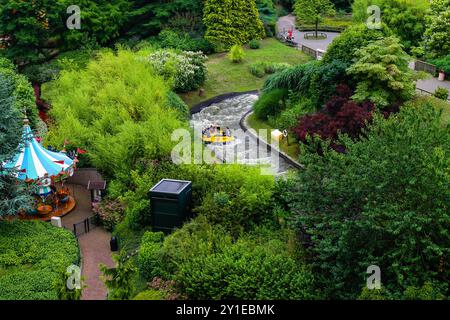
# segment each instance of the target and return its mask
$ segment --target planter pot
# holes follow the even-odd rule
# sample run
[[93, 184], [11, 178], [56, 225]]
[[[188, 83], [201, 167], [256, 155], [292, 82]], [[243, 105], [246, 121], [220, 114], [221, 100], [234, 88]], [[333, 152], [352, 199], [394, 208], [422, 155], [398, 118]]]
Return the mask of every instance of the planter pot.
[[444, 81], [445, 79], [445, 74], [442, 70], [441, 72], [440, 70], [438, 80], [440, 81]]

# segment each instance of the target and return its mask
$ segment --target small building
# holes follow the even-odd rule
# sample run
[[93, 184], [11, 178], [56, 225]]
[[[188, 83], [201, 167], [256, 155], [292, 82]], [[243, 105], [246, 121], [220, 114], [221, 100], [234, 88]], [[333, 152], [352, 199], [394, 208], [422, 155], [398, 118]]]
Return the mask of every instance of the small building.
[[171, 232], [175, 229], [181, 227], [184, 222], [191, 217], [192, 182], [179, 180], [163, 179], [150, 190], [151, 212], [153, 231], [161, 231], [167, 234]]

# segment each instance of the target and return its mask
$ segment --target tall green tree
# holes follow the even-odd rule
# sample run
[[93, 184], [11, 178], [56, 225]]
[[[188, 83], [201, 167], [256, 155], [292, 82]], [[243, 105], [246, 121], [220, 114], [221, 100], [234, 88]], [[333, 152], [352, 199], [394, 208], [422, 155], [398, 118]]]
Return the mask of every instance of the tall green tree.
[[29, 209], [30, 197], [25, 185], [17, 181], [12, 170], [7, 170], [2, 167], [3, 163], [11, 159], [17, 150], [18, 146], [21, 141], [21, 113], [14, 107], [13, 86], [12, 80], [0, 73], [0, 163], [0, 216], [11, 215], [16, 215], [20, 209]]
[[409, 67], [410, 56], [404, 52], [402, 47], [397, 38], [393, 37], [389, 37], [374, 42], [356, 51], [357, 60], [347, 71], [349, 75], [353, 76], [358, 83], [355, 94], [353, 97], [356, 101], [361, 102], [368, 100], [373, 102], [379, 107], [386, 107], [393, 103], [398, 102], [407, 101], [414, 95], [415, 89], [415, 80], [413, 71]]
[[381, 11], [381, 19], [400, 39], [408, 52], [415, 47], [419, 46], [426, 26], [426, 15], [430, 5], [429, 0], [355, 0], [353, 4], [353, 20], [360, 23], [365, 23], [372, 13], [367, 11], [368, 7], [372, 5], [375, 5], [379, 7]]
[[344, 155], [329, 149], [325, 143], [322, 147], [323, 155], [318, 155], [313, 148], [302, 146], [302, 161], [306, 170], [301, 170], [290, 193], [285, 193], [286, 203], [290, 203], [296, 227], [308, 245], [311, 262], [319, 279], [319, 285], [326, 293], [329, 298], [356, 298], [366, 283], [367, 276], [366, 271], [369, 266], [376, 265], [381, 268], [382, 286], [395, 298], [401, 298], [405, 289], [410, 286], [420, 287], [429, 281], [443, 295], [448, 295], [450, 271], [449, 259], [450, 251], [450, 209], [449, 205], [450, 191], [450, 126], [441, 124], [441, 115], [428, 101], [417, 106], [404, 105], [399, 113], [387, 119], [378, 115], [358, 142], [346, 137], [341, 137], [347, 151]]
[[450, 51], [450, 0], [431, 0], [431, 11], [427, 18], [427, 28], [424, 35], [424, 44], [425, 54], [433, 58], [447, 55]]
[[300, 22], [310, 24], [314, 24], [315, 28], [316, 38], [318, 37], [318, 28], [319, 24], [325, 16], [331, 15], [335, 13], [335, 8], [333, 4], [330, 0], [296, 0], [294, 7], [294, 12], [297, 18]]
[[264, 27], [262, 22], [259, 18], [259, 14], [254, 0], [247, 1], [245, 0], [206, 0], [204, 8], [203, 22], [206, 27], [205, 39], [213, 43], [222, 45], [227, 49], [236, 44], [244, 44], [253, 39], [259, 39], [265, 36]]

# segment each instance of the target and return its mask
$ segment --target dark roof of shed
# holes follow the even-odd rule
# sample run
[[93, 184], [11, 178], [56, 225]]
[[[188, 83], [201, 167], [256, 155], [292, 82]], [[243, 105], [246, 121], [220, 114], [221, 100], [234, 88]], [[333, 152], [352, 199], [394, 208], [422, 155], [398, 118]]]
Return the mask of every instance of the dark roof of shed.
[[179, 194], [187, 187], [192, 183], [189, 181], [176, 180], [168, 179], [163, 179], [155, 185], [150, 191], [153, 192], [167, 193], [174, 194]]

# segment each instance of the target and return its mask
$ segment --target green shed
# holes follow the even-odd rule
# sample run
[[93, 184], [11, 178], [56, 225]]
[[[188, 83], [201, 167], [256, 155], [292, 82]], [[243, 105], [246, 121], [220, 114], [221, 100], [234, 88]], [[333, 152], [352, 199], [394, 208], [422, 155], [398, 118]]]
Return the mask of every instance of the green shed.
[[192, 185], [192, 181], [187, 181], [167, 179], [163, 179], [153, 187], [150, 191], [152, 221], [153, 231], [161, 231], [167, 234], [177, 228], [181, 227], [184, 221], [185, 221], [191, 217], [191, 207]]

